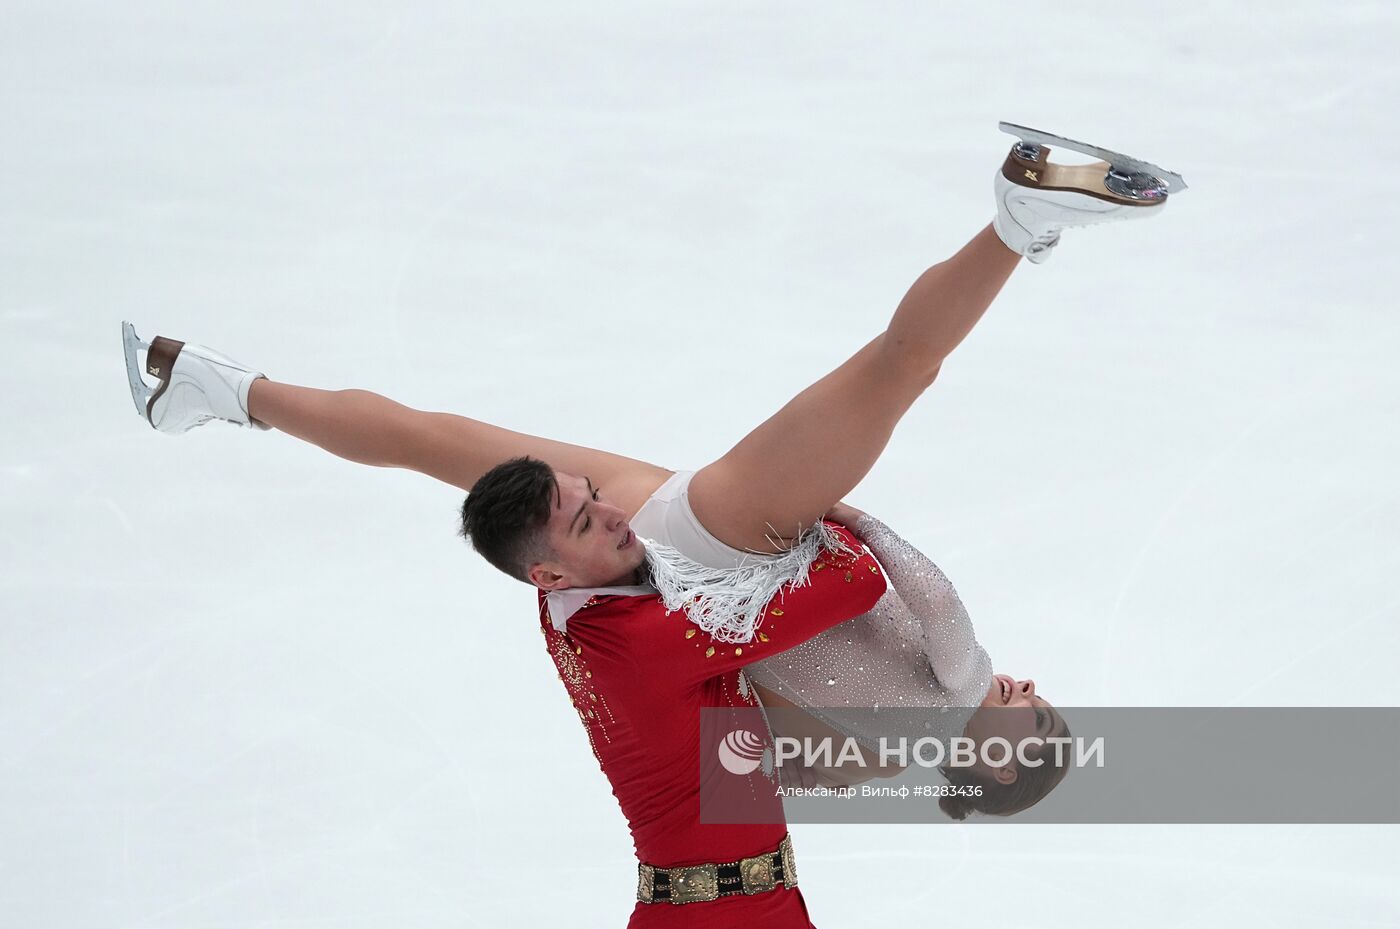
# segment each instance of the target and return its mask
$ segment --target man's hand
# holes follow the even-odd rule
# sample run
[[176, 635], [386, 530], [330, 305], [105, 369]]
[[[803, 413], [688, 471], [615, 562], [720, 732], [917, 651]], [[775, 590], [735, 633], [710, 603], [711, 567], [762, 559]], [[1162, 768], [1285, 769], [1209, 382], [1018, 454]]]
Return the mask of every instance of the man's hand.
[[843, 502], [839, 502], [826, 513], [826, 518], [843, 525], [854, 533], [856, 524], [859, 519], [867, 514], [848, 505]]

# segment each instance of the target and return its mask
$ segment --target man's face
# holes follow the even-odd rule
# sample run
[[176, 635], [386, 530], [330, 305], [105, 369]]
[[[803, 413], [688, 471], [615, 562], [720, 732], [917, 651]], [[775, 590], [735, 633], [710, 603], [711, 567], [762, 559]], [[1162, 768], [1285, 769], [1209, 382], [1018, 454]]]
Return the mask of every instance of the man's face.
[[582, 587], [626, 586], [634, 583], [635, 572], [645, 559], [644, 547], [632, 533], [624, 512], [608, 502], [603, 489], [594, 485], [588, 477], [556, 472], [558, 494], [546, 528], [547, 538], [558, 559], [539, 563], [530, 569], [530, 577], [537, 587], [548, 590]]

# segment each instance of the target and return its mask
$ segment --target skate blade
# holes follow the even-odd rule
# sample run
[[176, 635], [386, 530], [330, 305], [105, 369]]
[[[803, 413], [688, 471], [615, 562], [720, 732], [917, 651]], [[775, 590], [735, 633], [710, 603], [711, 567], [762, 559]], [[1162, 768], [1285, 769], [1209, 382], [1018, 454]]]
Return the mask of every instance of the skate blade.
[[142, 370], [137, 359], [137, 350], [149, 351], [150, 345], [139, 338], [130, 322], [122, 321], [122, 332], [126, 366], [131, 394], [138, 414], [149, 421], [148, 408], [153, 391], [144, 381], [141, 375]]
[[1028, 144], [1062, 148], [1106, 161], [1111, 167], [1121, 171], [1151, 174], [1164, 182], [1168, 194], [1177, 193], [1188, 188], [1182, 176], [1151, 163], [1117, 152], [1038, 130], [1003, 121], [999, 123], [999, 130], [1018, 137]]
[[[175, 363], [185, 343], [158, 336], [148, 344], [140, 339], [129, 322], [123, 321], [123, 342], [130, 390], [139, 414], [155, 428], [154, 409], [155, 404], [170, 386]], [[143, 380], [142, 373], [158, 378], [159, 384], [154, 390]], [[138, 364], [136, 354], [140, 350], [147, 352], [144, 368]]]

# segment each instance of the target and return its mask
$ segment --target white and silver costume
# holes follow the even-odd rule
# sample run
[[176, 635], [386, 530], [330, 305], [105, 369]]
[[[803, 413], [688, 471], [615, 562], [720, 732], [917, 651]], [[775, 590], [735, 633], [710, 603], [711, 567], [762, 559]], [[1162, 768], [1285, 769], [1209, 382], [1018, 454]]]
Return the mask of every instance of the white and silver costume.
[[[880, 521], [867, 515], [851, 528], [884, 567], [889, 586], [872, 611], [841, 624], [797, 646], [745, 669], [749, 679], [807, 709], [811, 714], [868, 745], [875, 745], [880, 736], [893, 734], [870, 708], [924, 707], [937, 711], [924, 718], [921, 735], [944, 739], [959, 735], [992, 684], [991, 660], [976, 639], [971, 621], [950, 581], [936, 565]], [[708, 568], [730, 570], [771, 563], [780, 557], [743, 552], [724, 544], [703, 528], [689, 506], [687, 492], [691, 472], [674, 474], [647, 502], [630, 522], [636, 535], [650, 546], [657, 542]]]

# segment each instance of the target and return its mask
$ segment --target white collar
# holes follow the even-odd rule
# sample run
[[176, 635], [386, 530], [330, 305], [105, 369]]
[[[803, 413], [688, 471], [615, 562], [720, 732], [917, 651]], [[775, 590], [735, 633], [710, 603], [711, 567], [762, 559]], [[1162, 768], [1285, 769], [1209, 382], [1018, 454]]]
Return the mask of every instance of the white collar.
[[547, 592], [546, 600], [552, 624], [557, 631], [563, 633], [567, 631], [566, 626], [568, 619], [578, 612], [592, 596], [636, 596], [653, 595], [657, 593], [656, 588], [649, 585], [594, 588], [569, 588]]

